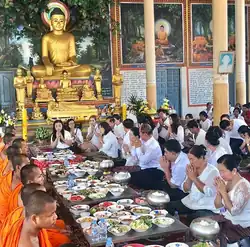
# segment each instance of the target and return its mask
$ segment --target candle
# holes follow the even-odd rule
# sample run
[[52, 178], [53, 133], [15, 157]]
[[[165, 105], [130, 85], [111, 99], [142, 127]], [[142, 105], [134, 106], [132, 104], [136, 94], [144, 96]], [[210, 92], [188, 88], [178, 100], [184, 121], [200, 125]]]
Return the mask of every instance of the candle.
[[27, 129], [28, 125], [27, 118], [27, 110], [24, 108], [23, 107], [22, 114], [22, 129], [23, 139], [26, 140], [27, 140]]
[[122, 107], [122, 119], [125, 120], [127, 116], [127, 108], [126, 104], [123, 104]]

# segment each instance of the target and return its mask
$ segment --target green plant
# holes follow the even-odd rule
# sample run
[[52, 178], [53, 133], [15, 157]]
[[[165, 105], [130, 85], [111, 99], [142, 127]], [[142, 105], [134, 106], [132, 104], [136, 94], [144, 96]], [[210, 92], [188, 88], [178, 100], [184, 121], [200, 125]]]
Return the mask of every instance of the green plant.
[[45, 140], [49, 139], [49, 138], [51, 135], [51, 133], [47, 128], [43, 127], [38, 127], [36, 130], [35, 134], [36, 138], [36, 139], [41, 140]]
[[133, 112], [136, 116], [138, 115], [144, 110], [145, 102], [144, 100], [139, 98], [135, 95], [131, 95], [128, 101], [128, 109]]

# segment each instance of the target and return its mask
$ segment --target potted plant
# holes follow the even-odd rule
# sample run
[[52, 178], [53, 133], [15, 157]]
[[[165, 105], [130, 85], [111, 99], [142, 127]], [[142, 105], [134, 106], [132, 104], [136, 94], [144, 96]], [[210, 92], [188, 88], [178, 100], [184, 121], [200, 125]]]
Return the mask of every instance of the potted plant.
[[43, 142], [49, 139], [51, 135], [51, 132], [49, 131], [50, 130], [44, 127], [38, 127], [35, 132], [36, 139], [37, 139], [40, 144], [41, 144], [45, 143]]

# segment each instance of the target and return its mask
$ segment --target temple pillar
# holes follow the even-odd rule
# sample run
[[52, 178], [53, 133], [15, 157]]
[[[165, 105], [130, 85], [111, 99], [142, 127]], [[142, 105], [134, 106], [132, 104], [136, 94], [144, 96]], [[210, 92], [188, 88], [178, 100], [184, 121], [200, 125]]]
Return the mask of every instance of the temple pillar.
[[212, 0], [213, 26], [213, 109], [214, 125], [218, 125], [220, 121], [220, 116], [225, 113], [229, 113], [229, 92], [228, 79], [228, 75], [222, 75], [218, 74], [219, 59], [219, 55], [221, 51], [228, 51], [228, 31], [227, 0]]
[[246, 36], [245, 23], [245, 0], [239, 0], [235, 1], [235, 12], [236, 34], [236, 85], [236, 102], [241, 104], [245, 104], [246, 102], [246, 45], [245, 40]]
[[156, 68], [155, 47], [155, 30], [154, 9], [154, 0], [144, 0], [144, 21], [145, 29], [144, 27], [145, 39], [145, 48], [146, 70], [146, 79], [147, 87], [146, 85], [147, 96], [147, 100], [150, 106], [154, 108], [156, 108], [157, 104], [156, 89]]

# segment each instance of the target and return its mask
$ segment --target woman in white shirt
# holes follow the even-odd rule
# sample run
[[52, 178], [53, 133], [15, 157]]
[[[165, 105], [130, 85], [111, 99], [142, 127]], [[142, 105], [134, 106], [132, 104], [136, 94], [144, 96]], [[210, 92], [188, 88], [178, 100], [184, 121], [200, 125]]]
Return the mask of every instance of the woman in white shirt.
[[116, 158], [118, 157], [118, 153], [119, 145], [118, 141], [116, 137], [113, 133], [111, 128], [107, 122], [103, 122], [99, 124], [99, 128], [101, 135], [99, 138], [100, 144], [99, 148], [99, 152], [101, 152], [108, 156], [112, 158]]
[[70, 133], [73, 140], [73, 143], [77, 145], [75, 146], [81, 146], [79, 145], [83, 144], [83, 137], [82, 133], [80, 129], [75, 127], [75, 121], [73, 119], [69, 119], [67, 122], [67, 126], [68, 130]]
[[175, 211], [178, 211], [179, 214], [187, 214], [190, 221], [195, 217], [200, 216], [212, 215], [216, 210], [213, 202], [216, 195], [216, 189], [214, 183], [214, 179], [219, 176], [219, 172], [217, 168], [211, 165], [207, 164], [206, 158], [206, 150], [204, 146], [194, 145], [189, 152], [188, 156], [190, 163], [187, 167], [186, 174], [186, 178], [182, 186], [182, 190], [186, 193], [190, 193], [180, 201], [171, 202], [167, 204], [167, 209], [170, 214], [174, 215]]
[[170, 117], [170, 124], [168, 133], [169, 137], [169, 139], [173, 139], [177, 140], [180, 144], [183, 149], [184, 137], [184, 129], [181, 125], [180, 119], [178, 115], [176, 114], [171, 114]]
[[[246, 179], [241, 177], [237, 170], [237, 163], [233, 155], [223, 155], [218, 161], [218, 167], [221, 177], [217, 177], [214, 182], [217, 190], [217, 195], [214, 202], [216, 208], [224, 209], [220, 211], [223, 212], [224, 218], [232, 223], [232, 231], [236, 230], [236, 225], [239, 230], [239, 227], [244, 228], [240, 231], [236, 231], [247, 235], [238, 236], [239, 239], [234, 239], [235, 242], [248, 236], [250, 228], [250, 183]], [[225, 238], [225, 237], [230, 238], [227, 234], [220, 233], [221, 236]], [[221, 243], [221, 246], [226, 246]], [[231, 226], [228, 223], [227, 226]], [[224, 231], [223, 227], [221, 230]]]
[[71, 147], [72, 145], [72, 138], [70, 133], [63, 128], [63, 124], [61, 120], [55, 120], [53, 124], [53, 132], [51, 138], [51, 148], [54, 149], [66, 149]]
[[200, 119], [200, 124], [202, 129], [206, 132], [208, 131], [208, 130], [212, 125], [212, 121], [208, 118], [208, 114], [204, 111], [202, 111], [202, 113], [201, 111], [199, 115]]
[[208, 164], [212, 165], [217, 166], [217, 160], [222, 156], [228, 153], [226, 151], [220, 144], [219, 137], [217, 133], [213, 131], [208, 131], [206, 134], [206, 140], [207, 144], [206, 146], [208, 151], [206, 156]]
[[240, 108], [236, 107], [235, 107], [233, 111], [233, 114], [231, 119], [239, 119], [244, 120], [244, 118], [241, 114], [241, 112]]

